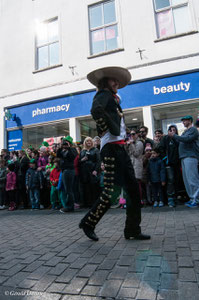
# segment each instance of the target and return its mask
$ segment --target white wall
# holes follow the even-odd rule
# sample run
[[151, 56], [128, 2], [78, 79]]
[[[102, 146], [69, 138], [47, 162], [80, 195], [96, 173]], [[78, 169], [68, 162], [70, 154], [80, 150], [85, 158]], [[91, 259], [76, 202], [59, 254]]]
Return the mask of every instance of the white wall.
[[[121, 43], [122, 51], [89, 59], [88, 5], [95, 3], [99, 0], [69, 0], [0, 0], [0, 34], [1, 38], [0, 53], [0, 97], [1, 107], [7, 107], [21, 104], [93, 88], [91, 84], [86, 80], [86, 75], [89, 71], [99, 67], [110, 65], [117, 65], [128, 67], [132, 75], [133, 80], [137, 80], [191, 70], [199, 68], [198, 33], [157, 42], [154, 41], [157, 39], [152, 0], [116, 0]], [[35, 55], [35, 20], [43, 21], [58, 16], [60, 25], [61, 67], [40, 72], [34, 73]], [[198, 0], [190, 0], [190, 7], [193, 23], [193, 30], [198, 30], [199, 6]], [[77, 73], [74, 77], [68, 67], [75, 64]], [[143, 59], [135, 52], [139, 49], [145, 49]], [[2, 115], [0, 114], [0, 129], [2, 134], [3, 120]]]

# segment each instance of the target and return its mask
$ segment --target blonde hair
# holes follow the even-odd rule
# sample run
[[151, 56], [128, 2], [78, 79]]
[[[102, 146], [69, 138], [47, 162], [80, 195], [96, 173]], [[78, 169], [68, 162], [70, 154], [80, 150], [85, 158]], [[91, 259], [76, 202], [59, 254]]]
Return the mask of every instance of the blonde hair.
[[86, 142], [90, 140], [92, 143], [92, 145], [89, 149], [93, 147], [94, 147], [93, 139], [90, 137], [86, 137], [83, 143], [83, 149], [88, 150], [88, 148], [86, 144]]

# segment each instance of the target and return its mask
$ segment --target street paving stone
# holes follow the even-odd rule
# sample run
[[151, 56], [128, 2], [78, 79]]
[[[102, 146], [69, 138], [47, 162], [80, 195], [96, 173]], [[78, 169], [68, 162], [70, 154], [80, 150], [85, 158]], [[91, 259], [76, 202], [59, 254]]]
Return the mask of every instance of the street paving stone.
[[199, 209], [191, 209], [181, 205], [173, 209], [165, 207], [160, 209], [142, 208], [142, 232], [153, 236], [149, 241], [125, 240], [123, 236], [123, 229], [125, 221], [125, 210], [117, 209], [109, 210], [97, 227], [96, 232], [99, 237], [99, 242], [94, 242], [88, 239], [77, 226], [87, 210], [79, 210], [69, 214], [61, 214], [57, 211], [44, 210], [33, 212], [29, 210], [17, 210], [12, 212], [0, 211], [0, 299], [57, 300], [157, 300], [199, 300]]

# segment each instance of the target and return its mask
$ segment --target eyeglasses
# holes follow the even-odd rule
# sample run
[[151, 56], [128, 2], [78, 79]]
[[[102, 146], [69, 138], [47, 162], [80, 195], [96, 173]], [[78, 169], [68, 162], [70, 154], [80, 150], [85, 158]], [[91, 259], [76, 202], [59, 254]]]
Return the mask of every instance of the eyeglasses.
[[131, 133], [132, 136], [136, 135], [136, 133]]
[[145, 131], [139, 131], [139, 133], [145, 133]]

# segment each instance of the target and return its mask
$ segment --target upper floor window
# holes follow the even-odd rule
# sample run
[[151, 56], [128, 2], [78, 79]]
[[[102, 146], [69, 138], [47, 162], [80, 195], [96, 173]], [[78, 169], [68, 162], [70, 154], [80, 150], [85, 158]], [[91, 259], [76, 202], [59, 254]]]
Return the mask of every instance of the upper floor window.
[[58, 23], [58, 19], [57, 18], [44, 22], [35, 24], [37, 28], [36, 33], [36, 69], [41, 69], [51, 67], [51, 66], [59, 64], [59, 44]]
[[168, 37], [169, 36], [186, 32], [190, 31], [192, 28], [191, 20], [190, 15], [188, 4], [188, 0], [154, 0], [155, 9], [156, 17], [157, 30], [158, 34], [158, 38]]
[[90, 40], [90, 47], [91, 55], [116, 49], [118, 48], [118, 27], [116, 15], [115, 4], [115, 0], [105, 1], [95, 5], [89, 6], [89, 18]]

